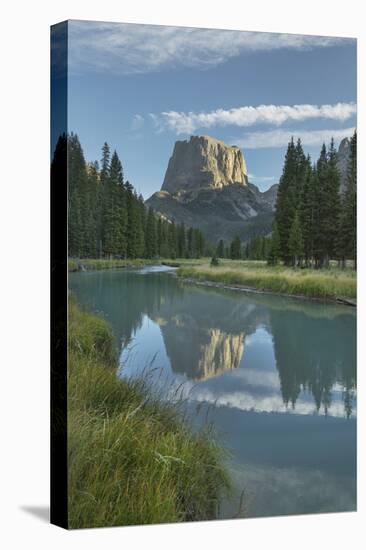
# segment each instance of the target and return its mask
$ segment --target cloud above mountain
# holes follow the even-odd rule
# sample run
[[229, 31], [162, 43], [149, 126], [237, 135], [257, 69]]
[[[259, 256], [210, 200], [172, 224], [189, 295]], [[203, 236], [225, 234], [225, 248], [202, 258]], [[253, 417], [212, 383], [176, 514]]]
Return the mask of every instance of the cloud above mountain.
[[222, 108], [207, 112], [187, 112], [169, 111], [150, 115], [158, 129], [168, 129], [180, 134], [191, 134], [198, 130], [232, 125], [242, 127], [247, 127], [259, 124], [266, 124], [279, 126], [287, 122], [296, 122], [314, 119], [325, 119], [343, 122], [356, 114], [356, 103], [342, 103], [319, 105], [306, 104], [294, 105], [275, 105], [243, 106], [226, 110]]

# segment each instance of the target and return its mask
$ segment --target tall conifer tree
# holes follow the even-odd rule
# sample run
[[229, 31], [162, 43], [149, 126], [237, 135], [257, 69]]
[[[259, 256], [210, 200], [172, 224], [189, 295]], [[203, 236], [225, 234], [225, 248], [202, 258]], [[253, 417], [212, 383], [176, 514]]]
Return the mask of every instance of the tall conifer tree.
[[157, 230], [155, 214], [150, 206], [148, 212], [146, 226], [145, 242], [146, 246], [146, 258], [153, 258], [158, 254], [157, 247], [158, 242], [157, 235]]
[[282, 259], [288, 264], [291, 260], [291, 255], [289, 251], [289, 237], [291, 228], [296, 212], [298, 194], [296, 185], [297, 181], [298, 170], [299, 142], [296, 147], [292, 137], [287, 149], [283, 171], [279, 185], [277, 197], [275, 218], [280, 236], [280, 249]]

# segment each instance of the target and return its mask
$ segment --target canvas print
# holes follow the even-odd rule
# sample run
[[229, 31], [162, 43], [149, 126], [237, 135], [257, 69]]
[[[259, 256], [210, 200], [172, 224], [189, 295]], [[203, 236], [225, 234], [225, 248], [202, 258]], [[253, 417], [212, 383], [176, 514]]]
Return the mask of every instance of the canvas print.
[[51, 147], [52, 225], [52, 521], [68, 529], [356, 511], [356, 200], [357, 172], [356, 85], [356, 39], [347, 38], [68, 20], [51, 27], [52, 142]]

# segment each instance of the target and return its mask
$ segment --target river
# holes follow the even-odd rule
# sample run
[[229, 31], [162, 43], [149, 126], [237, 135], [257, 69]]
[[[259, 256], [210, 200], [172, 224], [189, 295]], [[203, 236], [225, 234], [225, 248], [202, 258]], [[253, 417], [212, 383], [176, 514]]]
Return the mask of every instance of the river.
[[346, 306], [314, 303], [283, 297], [222, 290], [182, 283], [169, 268], [157, 266], [137, 270], [123, 269], [69, 274], [69, 286], [81, 304], [103, 315], [113, 328], [120, 355], [119, 377], [144, 376], [163, 399], [183, 400], [186, 417], [195, 429], [207, 423], [212, 424], [220, 442], [229, 452], [228, 464], [234, 487], [232, 499], [222, 502], [221, 518], [254, 517], [356, 510], [356, 311]]

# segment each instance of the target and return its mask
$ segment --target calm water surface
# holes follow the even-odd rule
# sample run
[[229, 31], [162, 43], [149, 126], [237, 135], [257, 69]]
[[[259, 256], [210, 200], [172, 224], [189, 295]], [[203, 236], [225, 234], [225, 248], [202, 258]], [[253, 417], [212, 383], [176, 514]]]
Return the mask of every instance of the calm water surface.
[[120, 377], [147, 376], [154, 388], [168, 399], [186, 398], [187, 416], [195, 428], [206, 422], [213, 423], [220, 441], [230, 452], [229, 466], [235, 489], [233, 499], [222, 504], [221, 517], [237, 517], [239, 510], [239, 501], [244, 490], [244, 515], [248, 517], [355, 510], [356, 506], [356, 315], [354, 309], [337, 305], [323, 305], [274, 296], [259, 295], [205, 288], [181, 283], [168, 269], [151, 267], [138, 270], [121, 270], [73, 273], [69, 277], [69, 285], [81, 303], [104, 316], [113, 327], [120, 351]]

